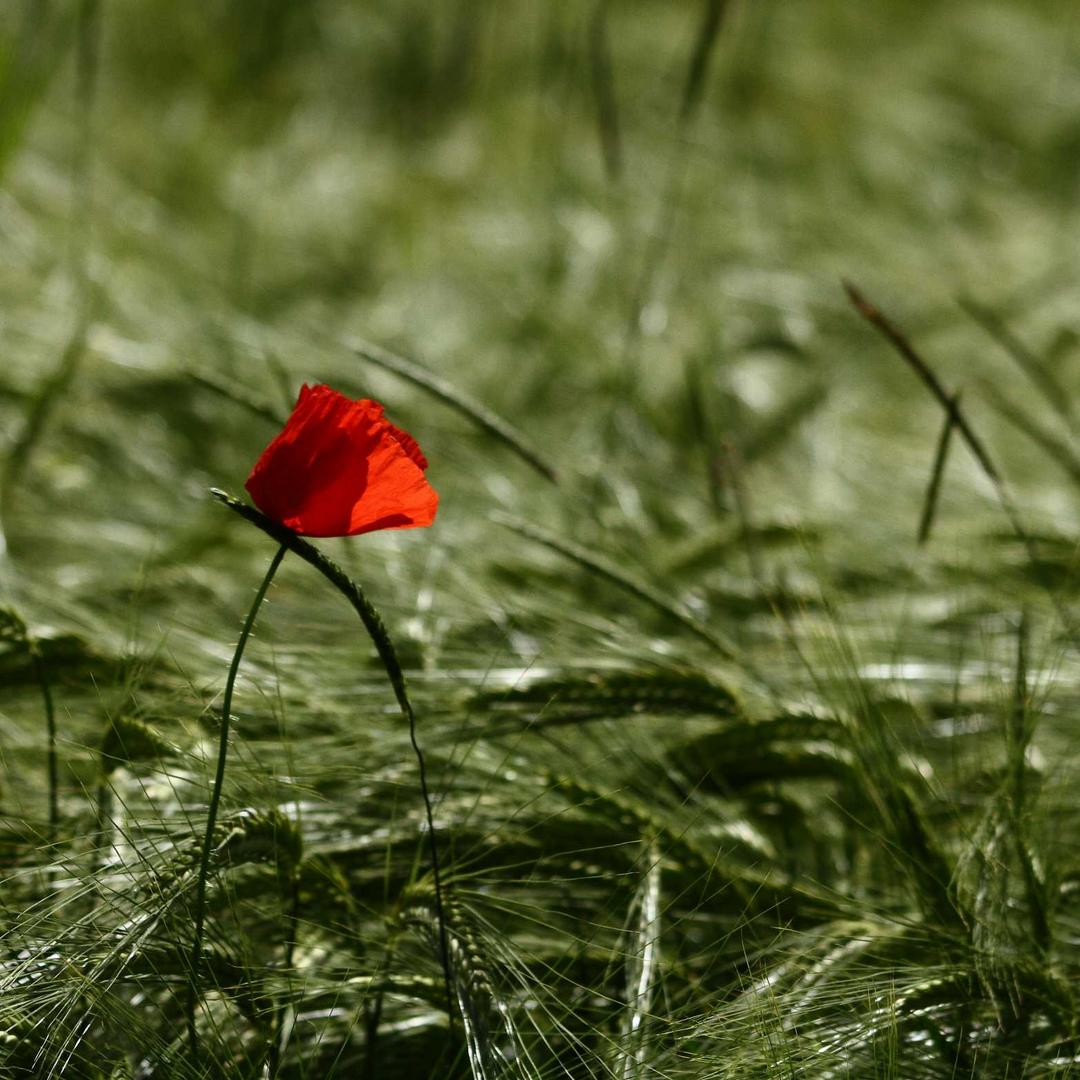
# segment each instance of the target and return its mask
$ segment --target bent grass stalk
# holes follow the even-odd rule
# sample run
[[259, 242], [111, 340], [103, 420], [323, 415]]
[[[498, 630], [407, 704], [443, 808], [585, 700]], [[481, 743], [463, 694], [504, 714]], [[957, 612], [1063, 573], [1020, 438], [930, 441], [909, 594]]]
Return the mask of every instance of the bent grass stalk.
[[223, 377], [211, 370], [190, 370], [186, 373], [189, 379], [196, 384], [243, 408], [251, 414], [279, 427], [286, 423], [286, 418], [271, 402], [251, 391], [237, 381]]
[[948, 410], [938, 441], [917, 533], [917, 542], [921, 547], [928, 541], [936, 513], [942, 480], [955, 426], [954, 411], [959, 405], [960, 395], [958, 391], [952, 395], [953, 409]]
[[[842, 285], [856, 311], [885, 338], [905, 361], [943, 408], [989, 481], [1012, 530], [1023, 544], [1032, 564], [1037, 565], [1039, 561], [1039, 550], [1035, 539], [1025, 526], [1010, 488], [960, 407], [958, 396], [948, 392], [935, 372], [898, 327], [851, 282], [842, 279]], [[1073, 645], [1080, 641], [1080, 631], [1060, 596], [1049, 590], [1048, 595]]]
[[740, 656], [737, 647], [718, 632], [707, 626], [676, 600], [672, 600], [650, 585], [626, 572], [601, 556], [594, 555], [579, 545], [538, 526], [501, 512], [495, 512], [490, 516], [494, 522], [550, 549], [628, 592], [685, 628], [714, 649], [719, 655], [728, 660], [735, 660]]
[[419, 364], [366, 341], [351, 339], [345, 344], [359, 357], [412, 383], [459, 412], [488, 434], [501, 442], [538, 473], [551, 483], [558, 484], [558, 475], [554, 467], [529, 442], [525, 436], [499, 415], [446, 380]]
[[417, 761], [422, 798], [424, 802], [439, 930], [439, 943], [447, 1000], [448, 1021], [452, 1032], [454, 1025], [454, 997], [451, 978], [449, 945], [443, 898], [442, 879], [430, 792], [427, 781], [426, 764], [417, 736], [416, 716], [407, 692], [405, 676], [391, 639], [380, 615], [357, 584], [336, 564], [296, 533], [220, 489], [211, 489], [211, 494], [229, 508], [273, 538], [285, 549], [289, 549], [322, 574], [346, 599], [358, 614], [376, 649], [387, 675], [400, 710], [408, 723], [410, 740]]
[[1029, 439], [1059, 465], [1074, 484], [1080, 485], [1080, 457], [1077, 453], [1071, 433], [1066, 439], [1062, 439], [1044, 424], [1015, 403], [1010, 396], [1001, 392], [990, 381], [982, 381], [980, 385], [980, 390], [994, 410], [1014, 428]]
[[188, 989], [187, 1022], [190, 1048], [194, 1059], [198, 1060], [199, 1048], [195, 1016], [199, 990], [199, 977], [205, 916], [206, 885], [213, 842], [213, 836], [225, 773], [232, 697], [240, 662], [257, 614], [274, 576], [288, 548], [281, 543], [256, 594], [241, 631], [228, 674], [223, 699], [216, 772], [208, 812], [206, 829], [201, 855], [196, 891], [194, 936], [191, 954], [191, 976]]
[[959, 305], [1010, 357], [1041, 393], [1049, 405], [1071, 431], [1075, 431], [1075, 422], [1069, 395], [1050, 368], [1033, 353], [1010, 328], [1006, 321], [991, 308], [978, 302], [969, 296], [961, 296], [958, 300]]

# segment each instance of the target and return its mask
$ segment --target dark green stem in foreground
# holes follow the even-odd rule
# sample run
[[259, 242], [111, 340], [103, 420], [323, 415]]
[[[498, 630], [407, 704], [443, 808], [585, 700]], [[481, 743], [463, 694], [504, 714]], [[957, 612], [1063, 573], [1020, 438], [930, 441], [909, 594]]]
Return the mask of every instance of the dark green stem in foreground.
[[212, 495], [319, 571], [349, 602], [356, 611], [376, 648], [392, 687], [400, 710], [408, 722], [411, 742], [418, 762], [422, 795], [424, 800], [439, 930], [439, 942], [447, 1000], [448, 1022], [452, 1032], [454, 1025], [454, 1000], [451, 975], [449, 945], [442, 897], [443, 893], [438, 848], [424, 758], [417, 739], [415, 714], [407, 693], [405, 677], [392, 642], [379, 614], [358, 585], [338, 566], [297, 534], [253, 508], [218, 489], [211, 489]]
[[31, 651], [35, 674], [41, 690], [46, 720], [47, 736], [48, 810], [49, 843], [55, 842], [59, 821], [59, 792], [58, 761], [56, 741], [56, 728], [54, 703], [46, 669], [40, 648], [35, 640], [31, 642]]
[[199, 990], [199, 981], [205, 913], [206, 886], [213, 843], [213, 836], [225, 774], [231, 705], [235, 682], [245, 646], [266, 593], [287, 549], [283, 542], [276, 553], [257, 592], [242, 629], [228, 674], [223, 699], [216, 773], [208, 811], [206, 830], [202, 850], [196, 891], [194, 936], [191, 954], [191, 972], [187, 1008], [187, 1020], [190, 1046], [193, 1057], [198, 1058], [198, 1039], [195, 1021], [195, 1013]]
[[[365, 1004], [365, 1057], [362, 1076], [364, 1080], [377, 1080], [378, 1057], [379, 1047], [378, 1039], [386, 993], [386, 979], [380, 981], [373, 1004], [369, 1007]], [[397, 942], [396, 937], [390, 937], [383, 967], [388, 976], [394, 960]]]

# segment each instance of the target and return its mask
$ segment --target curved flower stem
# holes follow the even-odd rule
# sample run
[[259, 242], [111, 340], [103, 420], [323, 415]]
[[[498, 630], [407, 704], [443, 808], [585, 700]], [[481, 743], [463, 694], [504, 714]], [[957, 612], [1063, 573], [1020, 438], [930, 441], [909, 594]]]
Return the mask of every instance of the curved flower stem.
[[187, 1008], [187, 1025], [192, 1056], [197, 1060], [199, 1051], [195, 1014], [199, 990], [199, 977], [205, 916], [206, 887], [213, 842], [213, 836], [225, 773], [233, 691], [242, 655], [259, 609], [275, 574], [287, 550], [287, 546], [283, 542], [275, 555], [256, 594], [240, 634], [228, 674], [223, 699], [216, 773], [208, 811], [206, 830], [202, 850], [196, 891], [194, 936], [191, 954], [191, 968]]
[[417, 738], [415, 713], [407, 693], [405, 677], [392, 642], [379, 614], [356, 583], [336, 564], [291, 530], [269, 518], [264, 514], [218, 489], [211, 489], [212, 495], [318, 570], [353, 606], [374, 644], [385, 669], [401, 712], [408, 722], [411, 742], [418, 762], [422, 795], [424, 800], [439, 930], [439, 942], [447, 999], [448, 1022], [452, 1032], [454, 1025], [454, 996], [452, 986], [449, 944], [443, 901], [442, 880], [430, 793], [427, 785], [425, 763]]

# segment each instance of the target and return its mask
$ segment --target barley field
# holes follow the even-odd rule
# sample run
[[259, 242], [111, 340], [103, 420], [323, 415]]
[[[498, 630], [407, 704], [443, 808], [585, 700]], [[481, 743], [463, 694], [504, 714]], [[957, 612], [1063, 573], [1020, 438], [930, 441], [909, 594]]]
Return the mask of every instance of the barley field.
[[[1080, 1077], [1080, 9], [1065, 0], [388, 0], [9, 0], [0, 7], [0, 1077], [222, 1080], [935, 1080]], [[306, 385], [374, 401], [423, 448], [427, 472], [396, 426], [383, 442], [440, 496], [428, 527], [305, 530], [244, 487]]]

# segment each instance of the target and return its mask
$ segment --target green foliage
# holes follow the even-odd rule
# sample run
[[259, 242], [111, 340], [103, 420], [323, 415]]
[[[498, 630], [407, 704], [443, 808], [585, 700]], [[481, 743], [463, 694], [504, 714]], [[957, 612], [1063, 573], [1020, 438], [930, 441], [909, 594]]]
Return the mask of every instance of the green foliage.
[[159, 762], [177, 754], [176, 749], [139, 718], [121, 713], [110, 719], [101, 747], [102, 770], [107, 776], [119, 767], [140, 762]]
[[[1078, 1075], [1080, 883], [1076, 749], [1077, 433], [1077, 46], [1065, 0], [693, 3], [216, 0], [210, 4], [18, 1], [0, 11], [0, 871], [0, 1077], [660, 1080], [1057, 1078]], [[305, 380], [378, 399], [421, 443], [442, 502], [435, 528], [310, 544], [209, 487], [236, 491]], [[250, 523], [289, 545], [236, 681], [223, 809], [211, 837], [205, 935], [197, 949], [193, 912], [226, 667], [272, 545]], [[926, 364], [938, 401], [844, 300], [841, 273], [866, 290]], [[959, 430], [940, 454], [944, 409], [963, 390], [962, 409], [1007, 493], [1004, 515]], [[197, 983], [200, 1067], [178, 1019]], [[409, 725], [424, 747], [434, 814], [425, 814]], [[430, 842], [442, 853], [446, 907], [440, 921]], [[442, 926], [453, 979], [450, 1004], [442, 981]]]

